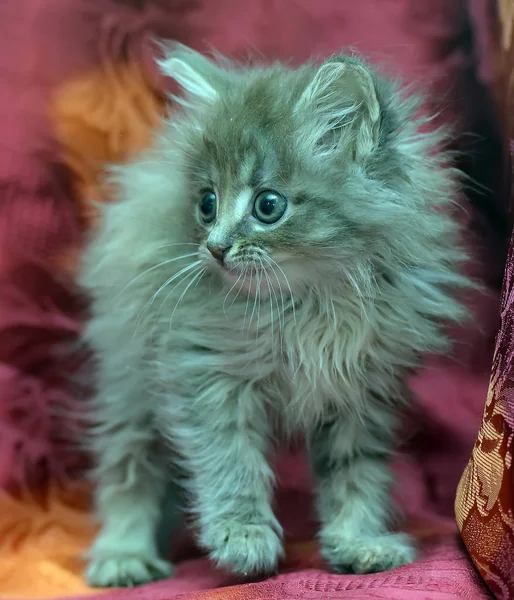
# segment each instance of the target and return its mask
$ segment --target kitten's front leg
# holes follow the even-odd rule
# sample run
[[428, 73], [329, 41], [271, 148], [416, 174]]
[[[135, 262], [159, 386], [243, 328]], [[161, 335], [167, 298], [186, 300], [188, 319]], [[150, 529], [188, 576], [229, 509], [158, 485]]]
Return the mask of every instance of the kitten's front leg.
[[337, 572], [366, 573], [385, 571], [413, 561], [415, 554], [410, 538], [403, 533], [389, 533], [387, 527], [390, 511], [390, 488], [392, 477], [387, 463], [391, 446], [389, 424], [390, 416], [384, 411], [382, 429], [375, 420], [375, 427], [351, 421], [339, 416], [326, 423], [314, 434], [312, 442], [312, 460], [318, 484], [319, 507], [322, 524], [320, 539], [323, 556]]
[[274, 571], [282, 551], [281, 528], [271, 508], [273, 473], [266, 459], [268, 448], [268, 425], [264, 415], [258, 410], [252, 410], [252, 403], [256, 400], [248, 389], [232, 389], [224, 399], [218, 395], [220, 390], [227, 391], [226, 385], [220, 385], [204, 395], [206, 401], [198, 400], [194, 403], [195, 409], [188, 411], [178, 427], [175, 419], [170, 419], [172, 441], [177, 444], [191, 475], [191, 488], [194, 504], [193, 509], [197, 516], [199, 529], [199, 541], [218, 565], [245, 576]]

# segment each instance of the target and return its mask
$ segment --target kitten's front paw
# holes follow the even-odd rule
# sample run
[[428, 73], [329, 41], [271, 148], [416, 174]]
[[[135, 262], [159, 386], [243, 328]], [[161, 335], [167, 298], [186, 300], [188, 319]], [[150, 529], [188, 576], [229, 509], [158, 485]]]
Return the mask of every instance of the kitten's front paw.
[[414, 561], [416, 554], [410, 538], [404, 534], [385, 534], [373, 537], [350, 538], [331, 533], [332, 534], [323, 533], [321, 541], [323, 555], [334, 570], [340, 573], [348, 573], [363, 574], [387, 571]]
[[253, 575], [272, 572], [276, 569], [279, 557], [283, 554], [281, 539], [272, 526], [265, 524], [247, 524], [234, 521], [225, 521], [220, 523], [215, 527], [209, 527], [202, 535], [201, 542], [209, 551], [211, 559], [219, 565], [243, 576]]
[[157, 557], [141, 553], [120, 553], [93, 555], [90, 559], [86, 572], [87, 583], [93, 587], [132, 587], [172, 576], [172, 565], [168, 562]]

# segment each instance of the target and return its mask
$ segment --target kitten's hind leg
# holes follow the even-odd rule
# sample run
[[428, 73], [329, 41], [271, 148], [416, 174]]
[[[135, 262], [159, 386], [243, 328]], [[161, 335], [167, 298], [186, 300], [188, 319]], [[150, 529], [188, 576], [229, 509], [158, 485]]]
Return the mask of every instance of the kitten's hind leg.
[[180, 528], [184, 521], [184, 514], [185, 498], [183, 488], [176, 483], [182, 478], [176, 471], [172, 480], [167, 482], [164, 500], [162, 504], [161, 517], [157, 527], [157, 545], [160, 555], [165, 556], [169, 556], [174, 535]]
[[[148, 419], [140, 415], [135, 419], [134, 406], [118, 406], [117, 413], [113, 412], [113, 402], [106, 402], [105, 411], [111, 410], [109, 418], [100, 412], [101, 425], [92, 439], [93, 450], [97, 460], [95, 472], [96, 486], [96, 510], [101, 523], [101, 529], [89, 553], [86, 574], [89, 585], [97, 587], [134, 586], [171, 575], [172, 565], [159, 556], [156, 536], [166, 484], [166, 472], [164, 458], [155, 451], [155, 434]], [[141, 406], [141, 398], [137, 398], [135, 406]]]
[[390, 446], [388, 442], [381, 444], [377, 435], [363, 425], [353, 424], [354, 430], [345, 418], [337, 418], [321, 427], [314, 436], [311, 449], [314, 469], [317, 478], [319, 508], [322, 525], [320, 535], [322, 553], [334, 570], [345, 573], [368, 573], [384, 571], [412, 562], [415, 558], [415, 552], [409, 536], [401, 533], [389, 533], [387, 527], [390, 510], [390, 494], [391, 474], [387, 464]]

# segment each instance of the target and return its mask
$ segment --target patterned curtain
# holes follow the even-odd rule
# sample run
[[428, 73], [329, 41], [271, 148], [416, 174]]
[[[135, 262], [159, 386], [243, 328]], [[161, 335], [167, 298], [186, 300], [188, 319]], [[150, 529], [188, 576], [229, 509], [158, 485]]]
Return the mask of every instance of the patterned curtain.
[[[500, 310], [500, 328], [497, 335], [489, 388], [483, 418], [470, 460], [460, 482], [456, 500], [456, 518], [465, 544], [474, 563], [496, 597], [501, 600], [514, 599], [514, 466], [513, 462], [514, 440], [514, 238], [513, 234], [506, 264]], [[491, 39], [496, 44], [492, 51], [498, 105], [504, 123], [505, 141], [507, 196], [510, 202], [511, 216], [514, 208], [514, 0], [498, 0], [498, 18], [500, 30], [492, 32]]]

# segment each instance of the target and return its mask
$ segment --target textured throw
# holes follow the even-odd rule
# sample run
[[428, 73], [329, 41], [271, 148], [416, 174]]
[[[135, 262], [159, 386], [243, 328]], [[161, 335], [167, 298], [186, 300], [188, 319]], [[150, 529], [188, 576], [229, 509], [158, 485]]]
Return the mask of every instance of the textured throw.
[[[500, 323], [496, 341], [491, 376], [483, 418], [470, 460], [459, 485], [456, 502], [457, 521], [462, 537], [475, 564], [497, 598], [503, 600], [514, 598], [514, 399], [514, 236], [508, 254], [500, 306]], [[506, 145], [509, 157], [507, 175], [511, 196], [511, 210], [514, 205], [514, 181], [512, 167], [514, 163], [514, 97], [512, 85], [514, 77], [514, 2], [510, 0], [500, 0], [498, 5], [501, 22], [500, 36], [501, 46], [496, 49], [496, 73], [499, 105], [506, 123]]]
[[[457, 126], [456, 148], [463, 151], [462, 166], [487, 189], [496, 189], [498, 156], [487, 88], [487, 30], [481, 25], [494, 0], [363, 0], [359, 2], [336, 0], [253, 1], [219, 0], [0, 0], [0, 337], [0, 598], [68, 597], [98, 593], [87, 588], [82, 576], [83, 556], [94, 533], [89, 489], [80, 482], [85, 463], [76, 443], [81, 435], [69, 414], [80, 414], [82, 395], [71, 383], [78, 359], [66, 351], [79, 334], [83, 307], [72, 284], [84, 236], [95, 223], [95, 202], [109, 201], [110, 191], [101, 184], [105, 163], [127, 160], [147, 144], [164, 108], [165, 83], [154, 69], [149, 38], [169, 37], [203, 50], [213, 47], [238, 58], [251, 54], [300, 62], [313, 55], [323, 57], [349, 45], [429, 91], [429, 108]], [[233, 598], [237, 600], [358, 598], [403, 599], [489, 598], [488, 591], [459, 539], [453, 513], [456, 486], [472, 449], [487, 393], [494, 336], [497, 328], [497, 302], [502, 270], [501, 202], [490, 194], [479, 193], [467, 212], [476, 274], [484, 276], [490, 293], [477, 299], [476, 326], [457, 332], [457, 360], [434, 361], [411, 382], [418, 400], [401, 435], [407, 441], [396, 463], [397, 483], [395, 494], [405, 513], [405, 527], [420, 541], [420, 561], [390, 573], [367, 576], [339, 576], [328, 573], [317, 556], [309, 477], [301, 452], [284, 456], [279, 468], [277, 510], [288, 537], [287, 556], [279, 575], [268, 580], [242, 585], [203, 559], [187, 533], [175, 541], [172, 554], [178, 569], [175, 578], [135, 590], [101, 592], [106, 599]], [[499, 482], [479, 461], [476, 449], [469, 471], [481, 521], [487, 518], [491, 497], [503, 511], [505, 494], [493, 486], [484, 491], [484, 481]], [[502, 547], [470, 543], [486, 539], [469, 518], [463, 535], [482, 574], [487, 575], [491, 556], [502, 557]], [[488, 444], [498, 425], [505, 397], [494, 391], [476, 448], [494, 457], [501, 452]], [[507, 317], [495, 362], [504, 375], [509, 357], [501, 340], [509, 338]], [[490, 462], [511, 473], [507, 449], [503, 461]], [[504, 587], [490, 585], [499, 596]]]

